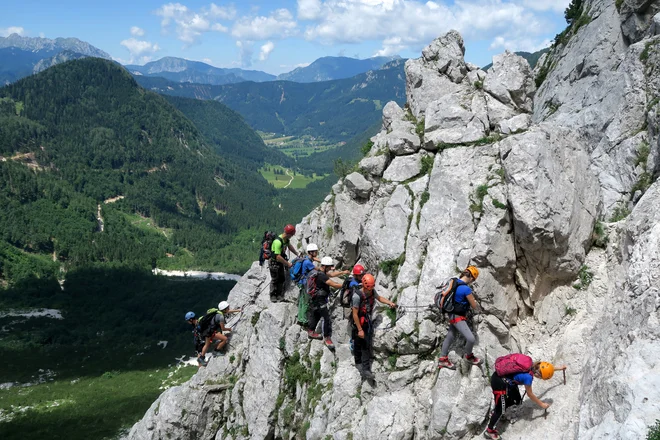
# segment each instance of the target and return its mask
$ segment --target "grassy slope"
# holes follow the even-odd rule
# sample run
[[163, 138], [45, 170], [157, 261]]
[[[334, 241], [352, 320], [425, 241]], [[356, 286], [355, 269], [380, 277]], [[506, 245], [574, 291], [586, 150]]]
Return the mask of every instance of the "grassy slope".
[[[139, 419], [161, 391], [161, 387], [187, 378], [196, 370], [188, 368], [174, 373], [171, 367], [182, 354], [194, 355], [189, 325], [183, 320], [183, 314], [190, 309], [200, 314], [226, 297], [234, 282], [202, 280], [180, 280], [153, 276], [138, 270], [97, 268], [70, 273], [65, 284], [66, 290], [61, 291], [57, 283], [40, 280], [4, 291], [0, 299], [0, 310], [15, 309], [52, 308], [61, 310], [65, 319], [0, 317], [0, 326], [7, 330], [0, 333], [0, 375], [2, 381], [33, 382], [42, 374], [38, 370], [53, 371], [56, 375], [41, 385], [0, 390], [0, 439], [24, 438], [26, 430], [37, 438], [96, 439], [115, 435], [118, 429], [127, 427]], [[162, 340], [168, 341], [166, 349], [156, 344]], [[18, 411], [17, 406], [30, 408], [23, 412]], [[10, 415], [11, 421], [2, 421]]]

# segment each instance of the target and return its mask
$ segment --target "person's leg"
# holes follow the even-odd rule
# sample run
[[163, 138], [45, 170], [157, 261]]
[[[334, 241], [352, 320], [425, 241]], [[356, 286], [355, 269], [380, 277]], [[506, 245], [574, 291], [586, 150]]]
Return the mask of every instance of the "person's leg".
[[364, 342], [362, 346], [362, 375], [367, 379], [372, 379], [374, 378], [373, 374], [371, 370], [372, 357], [373, 337], [373, 331], [370, 325], [366, 325], [364, 331], [365, 329], [365, 337]]
[[321, 317], [319, 309], [312, 303], [310, 303], [309, 316], [308, 336], [313, 339], [320, 339], [323, 337], [316, 332], [317, 326]]
[[495, 427], [501, 416], [504, 412], [506, 407], [506, 398], [505, 400], [507, 384], [495, 373], [491, 377], [491, 386], [494, 394], [495, 406], [488, 424], [488, 430], [495, 430]]
[[472, 354], [473, 347], [475, 343], [475, 338], [466, 321], [461, 321], [453, 325], [463, 336], [466, 340], [465, 351], [466, 355]]
[[269, 262], [269, 269], [271, 277], [270, 290], [270, 298], [273, 302], [277, 301], [277, 290], [278, 286], [277, 282], [278, 278], [278, 266], [280, 265], [272, 262]]
[[332, 336], [332, 324], [329, 309], [327, 305], [321, 308], [320, 309], [320, 314], [323, 319], [323, 333], [324, 337], [329, 338]]
[[277, 289], [277, 297], [279, 301], [284, 300], [285, 288], [285, 272], [284, 265], [280, 264], [278, 264], [278, 268]]
[[448, 331], [442, 346], [441, 357], [447, 357], [448, 355], [449, 349], [455, 338], [456, 329], [455, 329], [453, 324], [449, 324]]
[[214, 335], [214, 340], [219, 341], [219, 342], [214, 350], [218, 351], [222, 350], [225, 345], [227, 344], [228, 338], [220, 331], [219, 331]]
[[359, 337], [357, 328], [353, 325], [352, 333], [352, 337], [354, 345], [353, 348], [353, 354], [356, 367], [361, 368], [362, 360], [363, 345], [366, 341], [364, 339]]
[[305, 327], [307, 327], [309, 322], [308, 318], [309, 298], [306, 292], [306, 287], [304, 284], [299, 286], [300, 291], [298, 305], [298, 322], [302, 324]]

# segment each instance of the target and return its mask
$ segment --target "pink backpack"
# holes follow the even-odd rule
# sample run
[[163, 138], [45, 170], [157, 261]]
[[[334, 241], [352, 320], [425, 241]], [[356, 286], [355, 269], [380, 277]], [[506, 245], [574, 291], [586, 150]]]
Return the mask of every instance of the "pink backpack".
[[531, 371], [533, 364], [532, 358], [526, 355], [518, 353], [513, 353], [497, 358], [494, 366], [496, 374], [501, 377], [518, 373], [525, 373]]

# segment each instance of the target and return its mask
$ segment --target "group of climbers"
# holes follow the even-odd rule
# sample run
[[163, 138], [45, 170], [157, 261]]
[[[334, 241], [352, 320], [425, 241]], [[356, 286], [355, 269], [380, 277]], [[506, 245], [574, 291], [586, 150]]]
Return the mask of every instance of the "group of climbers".
[[[299, 288], [297, 323], [306, 330], [309, 339], [321, 339], [330, 350], [334, 350], [332, 339], [332, 323], [330, 311], [331, 288], [341, 291], [341, 306], [350, 307], [351, 338], [350, 343], [356, 367], [364, 379], [373, 380], [374, 376], [371, 370], [374, 331], [373, 314], [376, 301], [396, 309], [395, 303], [379, 295], [375, 290], [375, 279], [361, 264], [356, 264], [351, 271], [335, 271], [332, 257], [319, 258], [319, 246], [311, 242], [306, 247], [307, 256], [301, 257], [289, 241], [296, 233], [294, 225], [287, 225], [281, 235], [266, 233], [262, 248], [263, 261], [268, 260], [271, 277], [270, 296], [272, 302], [283, 302], [286, 287], [287, 271]], [[523, 399], [518, 389], [519, 385], [525, 385], [525, 394], [541, 408], [546, 409], [551, 405], [542, 401], [533, 393], [532, 384], [534, 377], [545, 380], [550, 379], [557, 370], [565, 370], [566, 366], [556, 367], [546, 362], [534, 362], [527, 356], [520, 354], [511, 354], [497, 358], [491, 380], [495, 404], [484, 435], [491, 439], [500, 439], [496, 425], [508, 407], [520, 405]], [[472, 353], [476, 338], [468, 325], [468, 314], [481, 311], [471, 287], [479, 276], [479, 270], [470, 264], [458, 277], [449, 279], [441, 285], [433, 303], [449, 318], [449, 325], [438, 362], [438, 368], [457, 369], [449, 358], [449, 350], [459, 332], [466, 341], [463, 359], [470, 365], [481, 365], [483, 361]], [[197, 320], [193, 312], [188, 312], [184, 318], [193, 326], [199, 366], [206, 366], [205, 356], [213, 344], [216, 351], [222, 351], [226, 345], [232, 329], [227, 327], [225, 315], [241, 311], [230, 310], [228, 302], [224, 301], [219, 304], [217, 309], [209, 309], [203, 317]], [[331, 278], [351, 274], [343, 283], [336, 282]], [[290, 262], [286, 254], [287, 249], [296, 255], [297, 259]], [[317, 326], [323, 321], [321, 334], [317, 333]]]
[[229, 309], [229, 303], [226, 301], [221, 301], [216, 308], [208, 309], [206, 313], [202, 317], [198, 319], [194, 312], [190, 311], [185, 314], [185, 319], [193, 328], [192, 332], [197, 358], [198, 366], [203, 367], [207, 366], [206, 354], [213, 345], [215, 351], [222, 355], [233, 328], [226, 327], [226, 315], [240, 312], [242, 309]]
[[[372, 316], [375, 300], [396, 309], [396, 304], [376, 293], [374, 276], [367, 273], [364, 267], [358, 263], [352, 270], [334, 271], [334, 262], [331, 257], [318, 258], [319, 249], [317, 244], [309, 243], [306, 248], [307, 256], [302, 259], [288, 241], [295, 233], [295, 226], [287, 225], [279, 239], [273, 237], [269, 248], [265, 248], [265, 255], [270, 259], [271, 277], [271, 300], [275, 302], [280, 301], [283, 296], [284, 284], [281, 280], [281, 273], [285, 272], [285, 264], [291, 271], [291, 279], [299, 285], [298, 310], [298, 322], [307, 332], [309, 339], [324, 340], [325, 345], [331, 350], [335, 348], [332, 339], [332, 322], [330, 310], [331, 288], [341, 291], [341, 302], [342, 306], [351, 308], [350, 320], [352, 327], [351, 345], [356, 367], [364, 379], [373, 379], [371, 365], [373, 334]], [[285, 253], [287, 247], [298, 257], [294, 262], [289, 262]], [[343, 283], [336, 282], [332, 278], [351, 274]], [[322, 333], [317, 333], [317, 327], [322, 320]], [[268, 238], [264, 240], [268, 247]], [[314, 263], [319, 263], [318, 269]]]

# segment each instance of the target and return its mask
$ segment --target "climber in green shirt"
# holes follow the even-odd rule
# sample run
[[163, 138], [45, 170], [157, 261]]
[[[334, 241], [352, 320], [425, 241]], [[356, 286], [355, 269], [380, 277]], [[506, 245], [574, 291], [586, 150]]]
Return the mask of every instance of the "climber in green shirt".
[[272, 242], [271, 247], [271, 258], [269, 264], [269, 268], [271, 276], [270, 293], [270, 298], [272, 302], [284, 301], [285, 285], [286, 277], [285, 268], [291, 268], [293, 264], [288, 261], [285, 252], [287, 248], [289, 250], [298, 257], [300, 255], [290, 243], [290, 238], [294, 236], [296, 232], [294, 225], [289, 224], [284, 227], [284, 233], [275, 238]]

